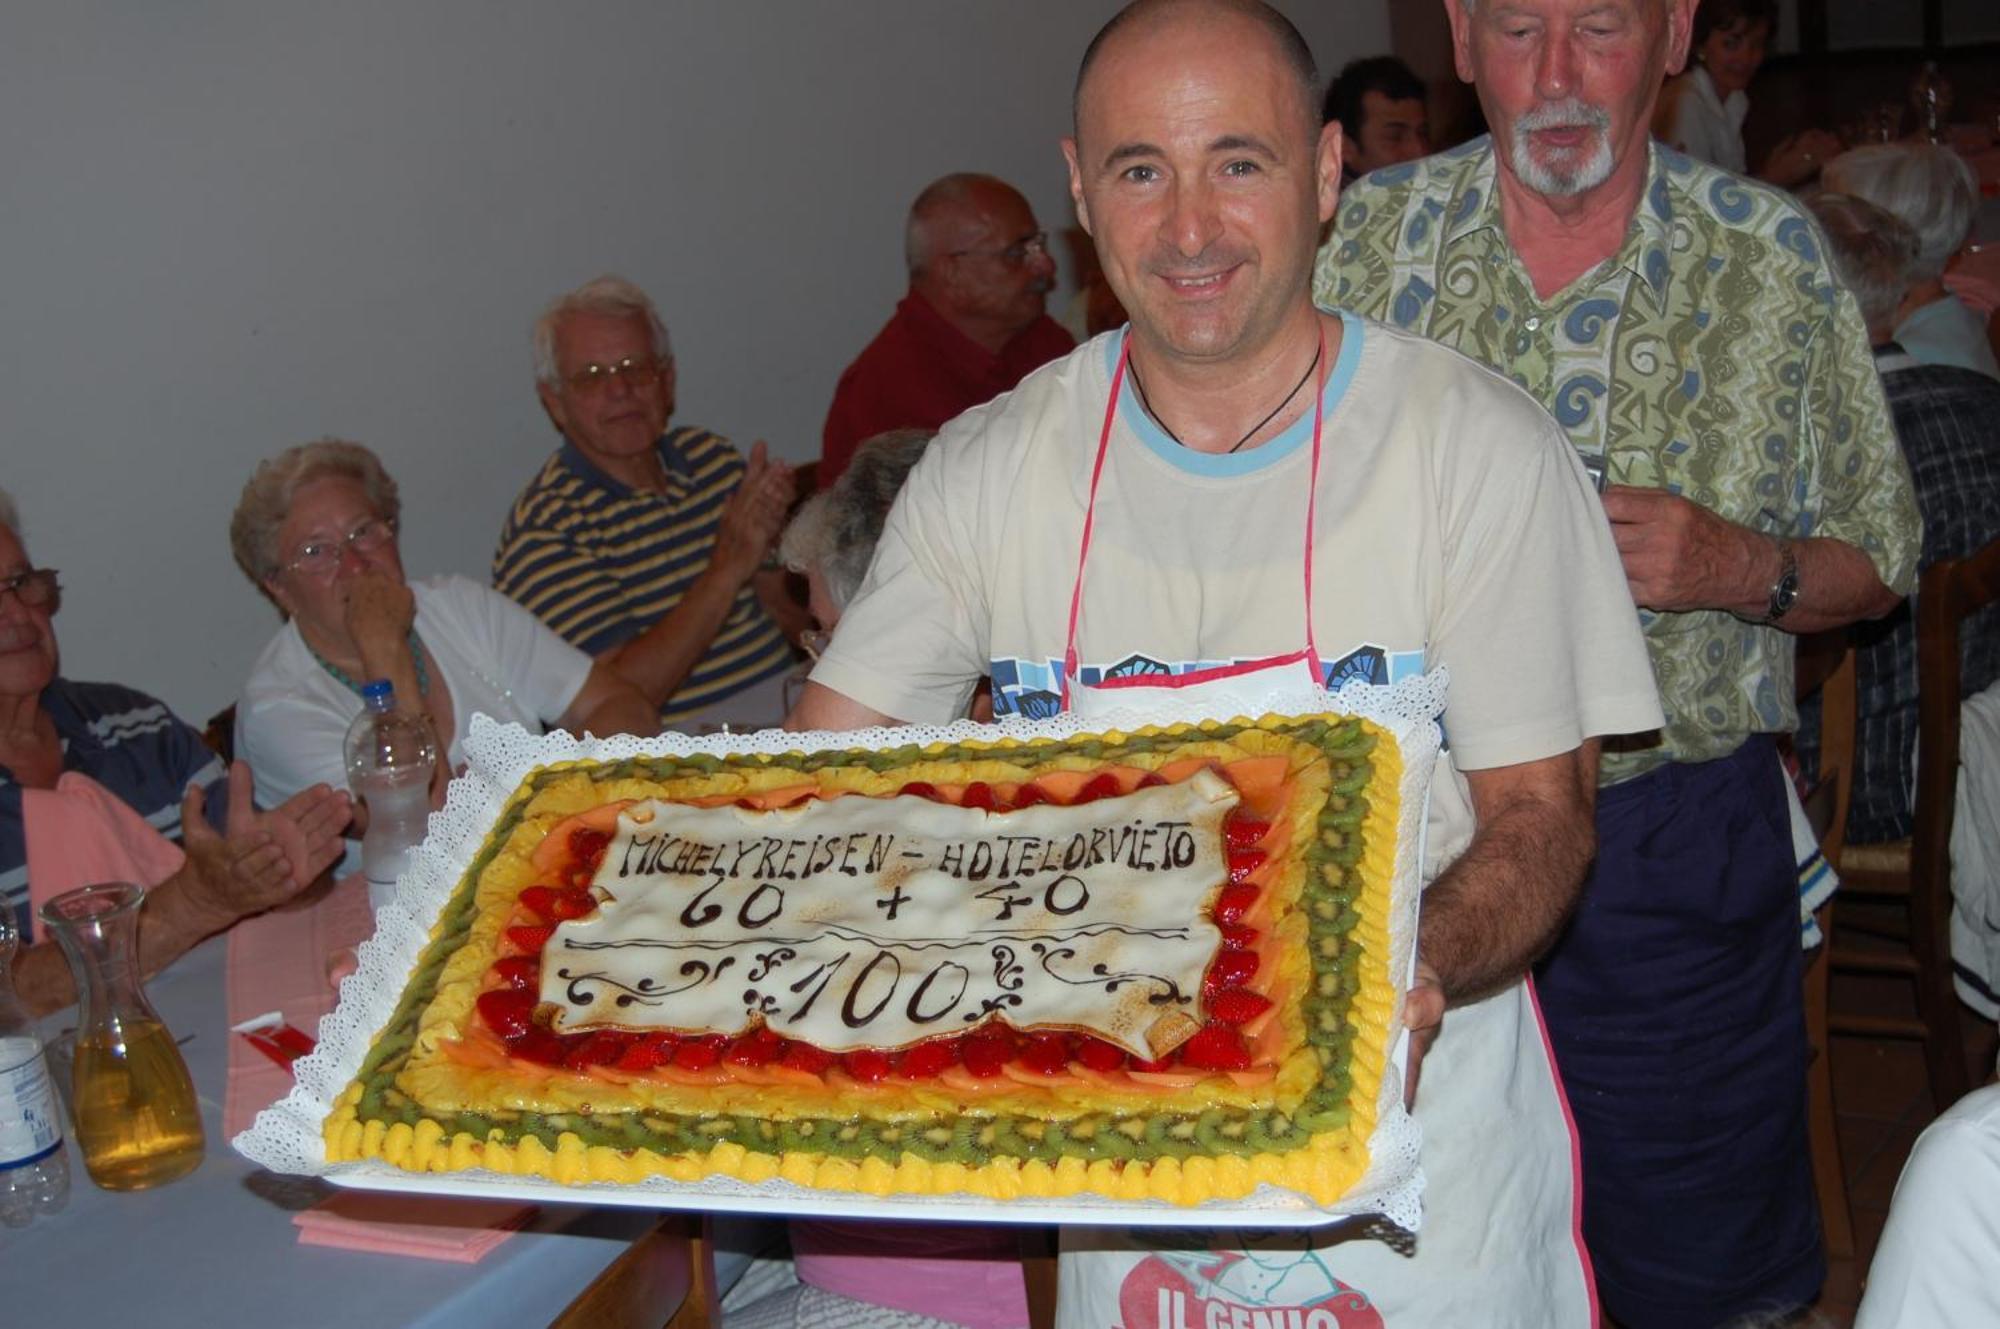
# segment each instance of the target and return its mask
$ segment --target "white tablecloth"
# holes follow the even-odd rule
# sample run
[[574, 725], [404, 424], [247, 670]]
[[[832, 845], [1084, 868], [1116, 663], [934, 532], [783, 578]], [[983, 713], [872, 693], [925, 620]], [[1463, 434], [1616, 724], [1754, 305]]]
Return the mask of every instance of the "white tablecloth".
[[[147, 986], [152, 1000], [176, 1037], [196, 1036], [182, 1048], [200, 1095], [207, 1154], [196, 1173], [153, 1191], [115, 1194], [94, 1187], [71, 1143], [72, 1191], [66, 1211], [22, 1230], [0, 1229], [0, 1268], [6, 1269], [0, 1324], [31, 1325], [245, 1326], [281, 1323], [301, 1329], [404, 1325], [544, 1325], [657, 1218], [646, 1211], [547, 1206], [531, 1225], [474, 1266], [299, 1246], [290, 1215], [326, 1193], [318, 1182], [267, 1173], [232, 1152], [221, 1130], [227, 1055], [223, 940], [217, 937], [195, 949]], [[75, 1023], [74, 1008], [50, 1017], [43, 1029], [50, 1037]]]

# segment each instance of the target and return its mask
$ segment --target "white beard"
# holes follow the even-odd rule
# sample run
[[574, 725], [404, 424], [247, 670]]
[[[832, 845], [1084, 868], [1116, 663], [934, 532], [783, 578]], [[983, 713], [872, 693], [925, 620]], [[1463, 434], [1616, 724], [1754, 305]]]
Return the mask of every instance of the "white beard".
[[[1609, 178], [1615, 163], [1609, 138], [1610, 116], [1605, 111], [1573, 97], [1561, 102], [1546, 104], [1528, 113], [1513, 124], [1510, 137], [1512, 170], [1522, 183], [1534, 192], [1553, 197], [1571, 197], [1597, 187]], [[1537, 130], [1586, 126], [1594, 133], [1584, 149], [1561, 154], [1557, 164], [1547, 164], [1533, 156], [1530, 137]]]

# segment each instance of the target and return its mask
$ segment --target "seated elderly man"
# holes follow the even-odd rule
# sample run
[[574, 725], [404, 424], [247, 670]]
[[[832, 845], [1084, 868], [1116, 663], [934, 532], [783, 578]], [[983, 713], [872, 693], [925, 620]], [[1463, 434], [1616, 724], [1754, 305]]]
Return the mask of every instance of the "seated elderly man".
[[[56, 572], [30, 563], [12, 501], [0, 492], [0, 901], [19, 936], [33, 937], [33, 906], [74, 887], [118, 878], [150, 888], [140, 915], [140, 963], [145, 974], [156, 972], [197, 942], [241, 919], [288, 900], [311, 884], [337, 858], [348, 800], [324, 785], [303, 791], [270, 813], [259, 814], [250, 803], [250, 771], [240, 762], [226, 772], [198, 735], [151, 696], [114, 685], [61, 678], [53, 617], [60, 603]], [[35, 1010], [51, 1009], [73, 999], [69, 968], [51, 941], [29, 946], [13, 966], [16, 991]]]
[[539, 399], [564, 441], [520, 494], [506, 519], [492, 563], [492, 585], [533, 612], [564, 638], [639, 685], [667, 727], [689, 729], [704, 720], [773, 721], [782, 711], [782, 684], [794, 660], [783, 623], [794, 614], [781, 571], [763, 566], [794, 493], [790, 468], [768, 459], [760, 441], [746, 460], [723, 438], [702, 428], [667, 426], [675, 402], [675, 366], [666, 330], [649, 296], [629, 282], [607, 275], [555, 300], [536, 321], [533, 338]]
[[1026, 374], [1073, 349], [1073, 338], [1043, 311], [1056, 272], [1045, 235], [1025, 198], [1009, 184], [986, 175], [952, 174], [927, 185], [910, 207], [905, 244], [910, 286], [892, 317], [840, 378], [825, 424], [817, 481], [822, 490], [839, 478], [861, 442], [882, 432], [902, 428], [936, 429], [962, 412], [1012, 389]]
[[651, 734], [657, 728], [652, 707], [622, 675], [571, 646], [508, 598], [461, 576], [406, 582], [397, 541], [401, 512], [398, 488], [372, 452], [356, 442], [322, 440], [287, 450], [259, 466], [245, 486], [230, 527], [232, 551], [245, 574], [287, 619], [258, 657], [238, 705], [238, 747], [251, 760], [267, 803], [317, 781], [343, 781], [345, 732], [363, 707], [361, 688], [368, 680], [387, 679], [394, 685], [397, 709], [428, 719], [440, 739], [434, 798], [441, 803], [448, 773], [463, 761], [462, 744], [477, 711], [538, 731], [545, 722], [578, 732]]
[[1924, 143], [1895, 143], [1861, 147], [1842, 154], [1827, 166], [1821, 179], [1826, 191], [1860, 198], [1896, 216], [1916, 233], [1917, 249], [1908, 288], [1893, 315], [1892, 333], [1896, 342], [1918, 363], [1971, 369], [2000, 381], [2000, 366], [1991, 347], [1984, 318], [1944, 288], [1945, 268], [1968, 241], [1978, 205], [1978, 185], [1970, 166], [1950, 148]]

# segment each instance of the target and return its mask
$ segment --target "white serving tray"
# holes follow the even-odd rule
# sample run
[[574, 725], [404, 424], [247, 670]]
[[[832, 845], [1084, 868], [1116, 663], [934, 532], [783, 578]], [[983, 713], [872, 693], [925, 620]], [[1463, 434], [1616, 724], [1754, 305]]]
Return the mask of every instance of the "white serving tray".
[[[810, 1188], [779, 1180], [750, 1184], [731, 1178], [565, 1186], [545, 1179], [489, 1172], [413, 1173], [377, 1161], [328, 1163], [321, 1128], [333, 1102], [357, 1074], [368, 1047], [389, 1018], [438, 916], [510, 795], [535, 767], [566, 761], [881, 747], [1008, 737], [1055, 737], [1242, 715], [1246, 707], [1152, 702], [1143, 714], [898, 728], [843, 733], [665, 734], [652, 739], [576, 737], [560, 731], [540, 736], [475, 715], [465, 747], [468, 771], [456, 779], [389, 904], [377, 913], [377, 931], [359, 950], [357, 970], [342, 982], [339, 1005], [321, 1021], [317, 1051], [294, 1064], [296, 1087], [232, 1141], [240, 1154], [274, 1171], [322, 1177], [334, 1185], [359, 1189], [595, 1205], [847, 1218], [1169, 1227], [1315, 1227], [1358, 1215], [1379, 1214], [1411, 1232], [1420, 1226], [1419, 1130], [1402, 1104], [1404, 1034], [1397, 1005], [1366, 1174], [1337, 1206], [1321, 1207], [1303, 1195], [1266, 1185], [1247, 1198], [1192, 1207], [1089, 1195], [999, 1200], [969, 1194], [883, 1197]], [[1372, 719], [1393, 733], [1402, 748], [1403, 774], [1397, 865], [1392, 879], [1389, 972], [1407, 979], [1413, 968], [1426, 801], [1447, 680], [1439, 670], [1389, 687], [1352, 683], [1336, 694], [1306, 691], [1273, 692], [1255, 714], [1345, 713]]]

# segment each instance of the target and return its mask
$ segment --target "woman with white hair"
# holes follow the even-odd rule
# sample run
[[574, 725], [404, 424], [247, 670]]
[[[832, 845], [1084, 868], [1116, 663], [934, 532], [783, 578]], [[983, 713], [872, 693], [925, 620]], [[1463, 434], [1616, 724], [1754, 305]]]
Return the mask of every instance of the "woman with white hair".
[[2000, 380], [2000, 368], [1990, 343], [1985, 320], [1944, 287], [1946, 265], [1965, 245], [1975, 217], [1978, 196], [1976, 180], [1970, 167], [1951, 148], [1925, 143], [1896, 143], [1859, 147], [1841, 155], [1826, 167], [1822, 180], [1827, 191], [1864, 199], [1905, 222], [1918, 236], [1918, 253], [1910, 275], [1911, 285], [1895, 317], [1894, 340], [1920, 364], [1959, 366]]
[[600, 734], [657, 732], [657, 715], [635, 686], [564, 641], [526, 610], [482, 584], [457, 576], [406, 582], [398, 548], [400, 505], [397, 487], [370, 450], [354, 442], [323, 440], [295, 447], [260, 465], [244, 488], [230, 526], [232, 550], [245, 575], [278, 606], [286, 621], [259, 656], [237, 706], [237, 744], [256, 771], [259, 796], [270, 802], [317, 781], [345, 785], [344, 736], [363, 705], [361, 687], [380, 678], [393, 683], [398, 710], [428, 719], [441, 741], [432, 794], [439, 799], [476, 711], [538, 731], [546, 723]]
[[808, 607], [822, 632], [830, 632], [867, 571], [889, 510], [907, 475], [935, 436], [934, 430], [900, 429], [878, 434], [861, 444], [847, 468], [831, 487], [812, 496], [796, 513], [780, 537], [779, 557], [788, 569], [805, 577], [808, 588]]

